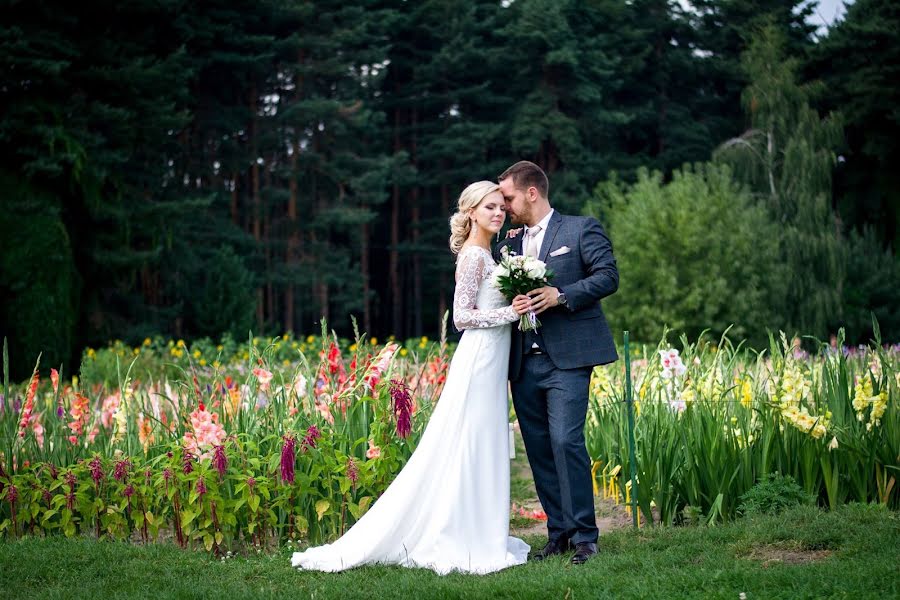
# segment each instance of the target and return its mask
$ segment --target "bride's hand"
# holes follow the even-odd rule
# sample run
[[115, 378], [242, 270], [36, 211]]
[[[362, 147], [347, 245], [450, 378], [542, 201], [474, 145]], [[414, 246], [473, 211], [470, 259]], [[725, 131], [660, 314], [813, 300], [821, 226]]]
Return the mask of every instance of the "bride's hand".
[[515, 228], [517, 229], [512, 229], [508, 230], [506, 238], [509, 239], [511, 238], [515, 238], [522, 230], [522, 228]]
[[520, 295], [513, 298], [512, 305], [517, 314], [522, 315], [526, 314], [532, 310], [532, 302], [531, 298], [526, 295]]

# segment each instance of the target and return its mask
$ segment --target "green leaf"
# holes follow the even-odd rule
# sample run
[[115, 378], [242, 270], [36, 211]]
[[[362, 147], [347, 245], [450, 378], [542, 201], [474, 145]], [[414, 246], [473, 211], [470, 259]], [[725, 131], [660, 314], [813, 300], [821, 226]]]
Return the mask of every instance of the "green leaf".
[[191, 510], [182, 510], [181, 517], [182, 527], [187, 527], [185, 526], [189, 525], [199, 514]]
[[260, 497], [256, 495], [252, 495], [248, 500], [248, 505], [252, 513], [256, 513], [258, 510], [260, 502]]
[[325, 513], [329, 510], [331, 505], [329, 500], [323, 499], [316, 502], [315, 507], [319, 522], [324, 517]]
[[215, 541], [212, 535], [206, 532], [203, 536], [204, 545], [207, 551], [211, 551]]

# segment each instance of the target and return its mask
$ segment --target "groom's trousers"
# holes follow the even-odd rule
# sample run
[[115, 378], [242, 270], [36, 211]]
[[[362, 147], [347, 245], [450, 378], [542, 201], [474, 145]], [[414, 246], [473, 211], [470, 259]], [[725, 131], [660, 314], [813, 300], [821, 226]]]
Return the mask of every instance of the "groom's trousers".
[[547, 354], [525, 354], [519, 378], [511, 384], [514, 404], [539, 498], [548, 517], [548, 533], [551, 540], [567, 538], [573, 543], [597, 542], [598, 536], [594, 507], [589, 458], [585, 446], [584, 431], [592, 367], [564, 370], [556, 368]]

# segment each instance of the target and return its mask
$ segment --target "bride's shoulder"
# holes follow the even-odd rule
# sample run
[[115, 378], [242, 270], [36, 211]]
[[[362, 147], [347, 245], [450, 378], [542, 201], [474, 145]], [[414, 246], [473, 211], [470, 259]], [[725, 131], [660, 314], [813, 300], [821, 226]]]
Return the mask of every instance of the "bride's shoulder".
[[489, 250], [481, 246], [474, 244], [464, 244], [460, 250], [457, 259], [458, 263], [464, 256], [473, 256], [478, 255], [490, 257], [491, 253]]

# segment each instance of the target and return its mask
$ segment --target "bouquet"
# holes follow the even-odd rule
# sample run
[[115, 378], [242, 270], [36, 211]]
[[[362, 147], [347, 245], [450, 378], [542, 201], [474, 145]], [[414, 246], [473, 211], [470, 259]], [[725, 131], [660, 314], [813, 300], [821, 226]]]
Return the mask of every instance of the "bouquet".
[[[494, 283], [498, 290], [510, 301], [518, 295], [523, 295], [532, 290], [548, 285], [553, 275], [552, 271], [548, 269], [543, 261], [531, 256], [518, 255], [514, 252], [509, 251], [508, 247], [504, 247], [501, 251], [501, 259], [493, 274]], [[530, 312], [520, 317], [519, 326], [520, 331], [536, 330], [541, 324], [534, 312]]]

